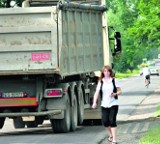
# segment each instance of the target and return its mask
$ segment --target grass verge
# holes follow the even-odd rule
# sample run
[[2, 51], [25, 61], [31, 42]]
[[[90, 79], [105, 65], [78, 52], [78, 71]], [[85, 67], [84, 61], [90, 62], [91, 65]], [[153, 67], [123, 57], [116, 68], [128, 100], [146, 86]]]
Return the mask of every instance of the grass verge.
[[143, 136], [142, 137], [139, 141], [139, 144], [160, 144], [160, 132], [159, 125], [156, 126], [150, 130]]
[[116, 73], [116, 78], [120, 79], [129, 77], [138, 75], [139, 74], [139, 70], [134, 70], [132, 71], [133, 72], [129, 71], [125, 73]]
[[[160, 144], [160, 129], [158, 124], [157, 126], [155, 126], [152, 128], [143, 136], [142, 137], [139, 142], [139, 144]], [[160, 116], [160, 104], [159, 104], [155, 113], [154, 112], [154, 116]]]
[[157, 107], [157, 110], [154, 114], [155, 117], [160, 116], [160, 103]]

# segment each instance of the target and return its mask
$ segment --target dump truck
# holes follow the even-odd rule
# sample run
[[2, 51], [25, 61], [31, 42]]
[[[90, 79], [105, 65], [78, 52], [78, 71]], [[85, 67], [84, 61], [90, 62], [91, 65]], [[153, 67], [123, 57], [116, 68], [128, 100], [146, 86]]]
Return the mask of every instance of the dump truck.
[[[106, 6], [101, 4], [86, 2], [88, 3], [61, 1], [55, 3], [57, 4], [52, 4], [50, 0], [48, 4], [42, 5], [42, 1], [30, 3], [30, 7], [6, 8], [1, 8], [0, 11], [0, 128], [3, 128], [6, 117], [7, 118], [13, 119], [14, 128], [35, 127], [43, 123], [44, 120], [50, 120], [53, 132], [57, 133], [75, 131], [78, 125], [84, 121], [85, 110], [90, 110], [97, 81], [96, 71], [100, 71], [104, 65], [112, 65], [112, 53], [109, 47], [108, 29], [106, 19]], [[119, 52], [121, 48], [119, 47], [120, 37], [120, 32], [115, 32], [114, 40], [115, 42], [114, 48], [115, 53]]]

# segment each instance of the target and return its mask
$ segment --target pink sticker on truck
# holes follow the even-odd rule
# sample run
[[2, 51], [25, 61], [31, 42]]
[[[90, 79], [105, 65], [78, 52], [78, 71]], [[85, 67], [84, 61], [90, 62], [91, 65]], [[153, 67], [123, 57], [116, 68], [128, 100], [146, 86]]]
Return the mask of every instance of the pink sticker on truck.
[[48, 52], [40, 52], [38, 53], [32, 53], [32, 61], [43, 61], [50, 60], [50, 53]]

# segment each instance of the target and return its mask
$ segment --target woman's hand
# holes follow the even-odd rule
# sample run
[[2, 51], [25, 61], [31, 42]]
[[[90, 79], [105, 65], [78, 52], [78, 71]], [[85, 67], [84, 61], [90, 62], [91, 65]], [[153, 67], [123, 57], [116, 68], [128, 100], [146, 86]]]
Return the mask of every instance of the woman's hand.
[[112, 94], [109, 96], [114, 97], [118, 94], [116, 93], [110, 93]]
[[118, 96], [122, 93], [121, 88], [117, 87], [117, 93], [111, 93], [111, 95], [109, 96], [113, 97], [117, 95]]
[[93, 100], [92, 108], [95, 109], [97, 106], [97, 102], [99, 94], [99, 90], [97, 90], [94, 95]]
[[94, 109], [97, 107], [97, 103], [93, 103], [92, 106], [93, 110]]

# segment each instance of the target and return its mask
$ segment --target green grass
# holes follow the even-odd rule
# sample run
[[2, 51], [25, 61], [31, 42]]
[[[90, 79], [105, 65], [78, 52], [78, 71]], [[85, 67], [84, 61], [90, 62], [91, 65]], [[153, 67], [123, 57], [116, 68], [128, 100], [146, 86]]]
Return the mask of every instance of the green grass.
[[160, 116], [160, 103], [157, 108], [157, 111], [153, 114], [157, 117], [158, 116]]
[[[160, 126], [158, 125], [156, 126], [151, 129], [143, 136], [142, 137], [139, 142], [139, 144], [160, 144]], [[155, 113], [154, 112], [154, 116], [160, 116], [160, 104], [159, 104]]]
[[139, 70], [133, 70], [133, 72], [129, 71], [128, 71], [125, 73], [116, 73], [116, 78], [120, 79], [129, 77], [134, 76], [139, 74]]
[[160, 129], [158, 124], [157, 126], [156, 126], [150, 130], [143, 136], [142, 137], [139, 141], [139, 144], [160, 144]]

